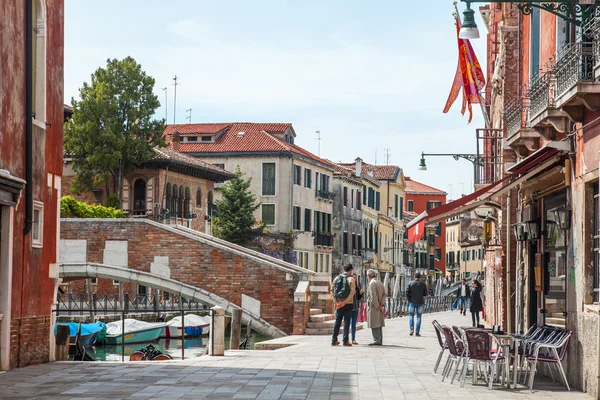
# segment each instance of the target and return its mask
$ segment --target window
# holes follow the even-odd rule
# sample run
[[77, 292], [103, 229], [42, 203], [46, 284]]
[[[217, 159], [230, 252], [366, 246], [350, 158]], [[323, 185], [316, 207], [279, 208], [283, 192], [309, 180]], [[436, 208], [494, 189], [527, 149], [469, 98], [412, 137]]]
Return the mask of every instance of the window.
[[437, 223], [436, 228], [436, 236], [442, 236], [442, 225], [441, 223]]
[[198, 141], [198, 137], [196, 136], [188, 136], [187, 138], [187, 142], [196, 142]]
[[94, 196], [94, 202], [98, 204], [102, 204], [102, 190], [100, 189], [93, 189], [92, 192]]
[[414, 205], [413, 200], [408, 200], [407, 203], [407, 207], [408, 211], [413, 212], [414, 210]]
[[304, 231], [309, 232], [311, 231], [311, 209], [306, 208], [305, 210], [304, 223]]
[[363, 205], [367, 205], [367, 189], [364, 185], [363, 188]]
[[301, 208], [297, 206], [294, 206], [293, 217], [293, 229], [296, 230], [300, 230], [301, 228]]
[[378, 190], [376, 193], [376, 201], [375, 208], [378, 212], [380, 209], [380, 193]]
[[322, 179], [321, 186], [321, 190], [325, 192], [329, 192], [329, 190], [330, 176], [322, 174], [321, 175], [321, 181]]
[[213, 195], [212, 191], [209, 191], [208, 194], [207, 201], [208, 215], [210, 216], [213, 214], [214, 210], [213, 199]]
[[302, 175], [302, 167], [299, 165], [294, 165], [294, 185], [298, 185], [299, 186], [301, 185]]
[[430, 254], [429, 257], [429, 270], [434, 270], [435, 268], [435, 255]]
[[315, 195], [318, 195], [320, 183], [319, 176], [320, 178], [320, 174], [319, 172], [315, 172]]
[[213, 163], [213, 165], [222, 169], [225, 169], [225, 164], [223, 163]]
[[350, 202], [350, 206], [351, 208], [355, 208], [354, 201], [355, 200], [354, 193], [354, 189], [351, 189]]
[[361, 211], [362, 207], [361, 191], [357, 191], [356, 194], [356, 209]]
[[394, 216], [397, 220], [399, 216], [399, 197], [396, 193], [394, 196]]
[[202, 142], [210, 142], [212, 141], [212, 137], [210, 136], [202, 136], [201, 139]]
[[345, 185], [343, 188], [343, 206], [346, 207], [348, 206], [348, 189]]
[[347, 232], [343, 232], [343, 244], [342, 242], [343, 248], [343, 254], [346, 255], [348, 254], [348, 234]]
[[138, 179], [134, 182], [133, 215], [146, 215], [146, 182], [142, 179]]
[[196, 193], [196, 199], [195, 201], [197, 209], [202, 207], [202, 193], [201, 189], [198, 189]]
[[274, 226], [275, 224], [275, 204], [262, 204], [261, 207], [261, 219], [266, 225], [270, 226]]
[[357, 250], [360, 251], [362, 250], [362, 237], [359, 233], [357, 236]]
[[399, 207], [400, 219], [403, 219], [404, 215], [404, 199], [401, 195], [400, 197], [400, 202]]
[[441, 252], [441, 248], [435, 248], [435, 257], [436, 261], [442, 260], [441, 259], [442, 255]]
[[330, 259], [330, 255], [328, 254], [326, 254], [325, 257], [325, 272], [329, 272]]
[[184, 209], [184, 214], [183, 218], [190, 219], [192, 218], [190, 209], [191, 207], [191, 191], [189, 187], [185, 188]]
[[262, 163], [262, 196], [275, 196], [276, 192], [276, 163]]
[[353, 255], [357, 254], [354, 252], [358, 250], [357, 241], [357, 237], [355, 233], [352, 233], [352, 253]]
[[304, 187], [309, 188], [313, 187], [312, 186], [312, 171], [311, 169], [305, 168], [304, 173]]
[[308, 269], [308, 252], [305, 252], [304, 255], [304, 268]]
[[42, 202], [34, 201], [33, 208], [33, 213], [32, 236], [32, 247], [40, 248], [43, 247], [43, 231], [44, 221], [43, 204]]
[[324, 272], [324, 254], [320, 254], [320, 272]]
[[476, 260], [475, 255], [475, 250], [472, 250], [471, 256], [472, 254], [472, 260]]
[[368, 207], [369, 207], [373, 209], [375, 208], [375, 192], [372, 188], [368, 188], [368, 196], [367, 203]]
[[317, 272], [318, 272], [318, 255], [316, 252], [314, 255], [314, 271]]

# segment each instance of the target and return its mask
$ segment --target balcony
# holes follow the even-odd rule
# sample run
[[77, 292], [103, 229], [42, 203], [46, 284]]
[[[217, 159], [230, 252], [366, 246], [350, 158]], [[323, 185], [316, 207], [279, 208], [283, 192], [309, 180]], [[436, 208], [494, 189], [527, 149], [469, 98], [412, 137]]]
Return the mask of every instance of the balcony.
[[316, 194], [318, 199], [326, 200], [329, 201], [333, 201], [334, 197], [334, 193], [327, 190], [321, 190], [321, 189], [316, 192]]
[[540, 134], [530, 126], [530, 101], [528, 88], [524, 87], [522, 97], [509, 101], [504, 108], [504, 115], [507, 127], [507, 144], [520, 155], [526, 157], [529, 153], [539, 149], [539, 144]]
[[495, 182], [501, 178], [502, 168], [502, 151], [503, 129], [476, 129], [477, 143], [477, 156], [475, 164], [475, 184], [476, 188], [480, 188], [484, 186]]
[[333, 245], [333, 236], [331, 233], [321, 232], [323, 233], [318, 233], [315, 238], [315, 243], [317, 246], [332, 247]]

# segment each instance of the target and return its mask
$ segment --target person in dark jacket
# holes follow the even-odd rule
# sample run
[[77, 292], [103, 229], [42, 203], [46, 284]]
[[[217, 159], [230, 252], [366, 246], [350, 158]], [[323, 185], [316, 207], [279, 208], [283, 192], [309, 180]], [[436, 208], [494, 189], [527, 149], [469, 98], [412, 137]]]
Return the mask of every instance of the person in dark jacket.
[[475, 279], [472, 283], [472, 287], [470, 292], [471, 304], [470, 309], [472, 317], [473, 327], [477, 327], [479, 324], [479, 314], [482, 310], [483, 306], [481, 296], [481, 287], [480, 283]]
[[457, 291], [456, 294], [457, 299], [459, 299], [459, 305], [460, 313], [464, 315], [466, 315], [467, 303], [470, 296], [470, 289], [466, 279], [463, 279], [462, 282]]
[[352, 277], [354, 278], [356, 286], [355, 295], [354, 299], [353, 306], [351, 321], [351, 337], [353, 345], [357, 345], [356, 338], [356, 330], [359, 311], [364, 292], [364, 289], [361, 289], [358, 278], [356, 274], [352, 273]]
[[414, 280], [410, 282], [407, 288], [407, 298], [409, 302], [409, 319], [410, 337], [415, 333], [414, 320], [415, 312], [417, 317], [416, 326], [416, 336], [420, 336], [421, 319], [423, 306], [427, 292], [426, 284], [420, 280], [421, 276], [418, 271], [415, 275]]

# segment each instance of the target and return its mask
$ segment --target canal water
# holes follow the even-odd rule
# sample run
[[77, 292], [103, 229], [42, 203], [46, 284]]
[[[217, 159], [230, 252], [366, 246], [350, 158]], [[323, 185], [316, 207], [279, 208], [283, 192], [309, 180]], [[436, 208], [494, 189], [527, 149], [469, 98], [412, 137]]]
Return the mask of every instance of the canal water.
[[[122, 345], [104, 345], [88, 348], [85, 350], [97, 359], [97, 361], [121, 361], [122, 353]], [[200, 357], [204, 352], [205, 347], [208, 345], [209, 339], [207, 335], [203, 337], [191, 337], [185, 339], [184, 357], [187, 359]], [[182, 340], [161, 338], [158, 342], [151, 343], [163, 353], [169, 354], [174, 359], [182, 360]], [[134, 344], [125, 344], [125, 361], [129, 360], [129, 356], [135, 351], [140, 350], [146, 347], [149, 343], [136, 343]], [[255, 332], [250, 336], [248, 349], [253, 350], [255, 344], [270, 339]], [[226, 349], [229, 349], [229, 336], [227, 335], [225, 339], [225, 343]], [[242, 342], [245, 336], [242, 333]]]

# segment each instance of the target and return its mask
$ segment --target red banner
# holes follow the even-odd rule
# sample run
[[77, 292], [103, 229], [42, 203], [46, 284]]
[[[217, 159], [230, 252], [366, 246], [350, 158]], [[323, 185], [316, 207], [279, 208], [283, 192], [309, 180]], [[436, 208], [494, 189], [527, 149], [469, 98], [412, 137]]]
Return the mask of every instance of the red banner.
[[408, 245], [410, 245], [417, 241], [422, 239], [424, 235], [425, 222], [425, 218], [423, 220], [412, 226], [408, 228]]
[[450, 93], [443, 111], [444, 113], [448, 112], [462, 90], [463, 98], [461, 112], [463, 116], [467, 109], [469, 110], [469, 123], [472, 119], [472, 104], [480, 102], [479, 89], [485, 87], [485, 78], [478, 60], [468, 39], [461, 39], [458, 37], [460, 30], [460, 20], [457, 15], [456, 23], [459, 59], [457, 69]]

